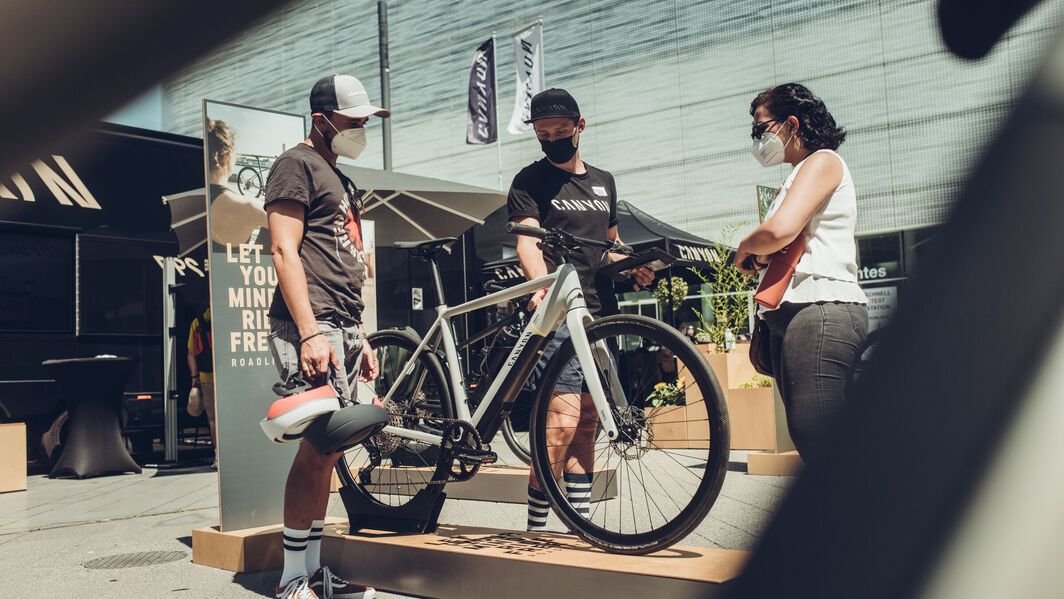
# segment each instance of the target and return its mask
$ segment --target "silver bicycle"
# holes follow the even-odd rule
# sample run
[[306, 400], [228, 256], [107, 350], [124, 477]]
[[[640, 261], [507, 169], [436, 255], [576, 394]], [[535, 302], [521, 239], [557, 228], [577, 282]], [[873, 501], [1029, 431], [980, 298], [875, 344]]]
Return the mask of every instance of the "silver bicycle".
[[[719, 494], [728, 461], [728, 419], [723, 394], [706, 360], [687, 338], [659, 321], [635, 315], [618, 315], [595, 320], [587, 309], [575, 267], [563, 261], [553, 274], [453, 307], [439, 305], [436, 320], [422, 339], [399, 330], [383, 331], [369, 337], [381, 363], [381, 376], [359, 394], [374, 396], [391, 414], [391, 424], [364, 444], [348, 451], [337, 467], [342, 484], [355, 490], [379, 508], [400, 508], [425, 487], [467, 480], [497, 458], [490, 446], [551, 338], [565, 325], [570, 333], [543, 370], [531, 407], [529, 434], [533, 466], [539, 483], [562, 522], [589, 543], [612, 552], [642, 554], [663, 549], [683, 538], [701, 523]], [[452, 320], [462, 315], [526, 295], [546, 286], [549, 290], [492, 378], [471, 389], [466, 384]], [[541, 247], [563, 257], [582, 247], [632, 254], [630, 248], [603, 241], [578, 238], [558, 230], [508, 224], [507, 231], [539, 238]], [[592, 473], [591, 509], [581, 515], [568, 499], [562, 473], [568, 471]], [[559, 379], [574, 367], [584, 378], [581, 393], [556, 391]], [[418, 244], [427, 248], [449, 240], [434, 240]]]

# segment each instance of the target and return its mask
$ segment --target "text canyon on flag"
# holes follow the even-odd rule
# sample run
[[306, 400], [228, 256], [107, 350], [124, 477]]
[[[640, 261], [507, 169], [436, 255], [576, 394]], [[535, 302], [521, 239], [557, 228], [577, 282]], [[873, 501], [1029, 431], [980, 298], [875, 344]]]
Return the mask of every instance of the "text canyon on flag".
[[513, 34], [517, 82], [514, 109], [508, 127], [508, 133], [519, 134], [532, 131], [532, 126], [525, 123], [530, 117], [530, 106], [532, 97], [544, 90], [542, 22], [537, 22]]
[[495, 59], [495, 38], [492, 37], [479, 46], [475, 52], [470, 72], [468, 92], [468, 114], [466, 144], [484, 145], [496, 142], [498, 138]]

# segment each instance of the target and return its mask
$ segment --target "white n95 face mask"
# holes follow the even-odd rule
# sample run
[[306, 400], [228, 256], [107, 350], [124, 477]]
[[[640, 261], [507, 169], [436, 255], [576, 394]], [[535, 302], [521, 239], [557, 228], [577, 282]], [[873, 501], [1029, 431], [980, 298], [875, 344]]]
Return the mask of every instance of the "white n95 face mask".
[[785, 144], [776, 133], [765, 133], [758, 139], [753, 140], [751, 152], [761, 165], [765, 167], [775, 166], [783, 163], [785, 152]]
[[357, 158], [367, 146], [364, 128], [353, 128], [340, 131], [327, 119], [326, 120], [336, 133], [330, 144], [331, 151], [336, 154], [353, 160]]

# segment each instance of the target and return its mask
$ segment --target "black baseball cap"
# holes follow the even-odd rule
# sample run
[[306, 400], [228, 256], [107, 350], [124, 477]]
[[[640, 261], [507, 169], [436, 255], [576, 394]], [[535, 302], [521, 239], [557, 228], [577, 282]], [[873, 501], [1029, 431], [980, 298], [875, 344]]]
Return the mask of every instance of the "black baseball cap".
[[530, 108], [531, 118], [524, 122], [529, 123], [541, 119], [561, 117], [579, 119], [581, 115], [577, 102], [566, 90], [558, 88], [552, 88], [536, 94], [532, 99]]
[[355, 77], [347, 75], [338, 75], [334, 74], [319, 80], [312, 89], [310, 97], [311, 113], [318, 113], [337, 112], [344, 116], [356, 118], [362, 118], [374, 115], [381, 117], [390, 117], [390, 110], [372, 104], [363, 84]]

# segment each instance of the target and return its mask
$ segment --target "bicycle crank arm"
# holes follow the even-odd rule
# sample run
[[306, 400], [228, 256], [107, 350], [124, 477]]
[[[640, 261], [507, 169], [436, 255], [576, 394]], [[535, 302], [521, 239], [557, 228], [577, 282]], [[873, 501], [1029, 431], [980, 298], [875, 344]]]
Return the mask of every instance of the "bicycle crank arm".
[[498, 462], [498, 457], [496, 453], [491, 451], [460, 448], [455, 448], [453, 454], [453, 459], [461, 463], [468, 465], [489, 465]]

